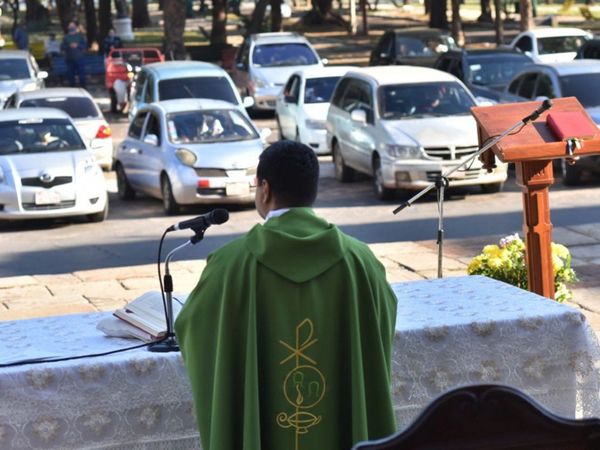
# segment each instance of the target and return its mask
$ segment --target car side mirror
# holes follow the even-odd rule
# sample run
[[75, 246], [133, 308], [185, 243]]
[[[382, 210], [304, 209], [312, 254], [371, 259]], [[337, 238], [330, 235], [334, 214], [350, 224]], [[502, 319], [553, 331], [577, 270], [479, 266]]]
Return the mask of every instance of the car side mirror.
[[389, 53], [385, 52], [381, 52], [379, 55], [380, 58], [383, 59], [389, 59], [390, 55]]
[[356, 122], [362, 124], [366, 124], [367, 120], [367, 115], [365, 110], [361, 109], [356, 109], [351, 112], [351, 113], [350, 117], [353, 122]]
[[239, 70], [246, 70], [246, 64], [242, 62], [238, 62], [237, 64], [236, 62], [236, 68]]
[[542, 102], [546, 100], [548, 100], [550, 99], [546, 96], [538, 96], [533, 100], [538, 101], [542, 101]]
[[48, 76], [49, 75], [47, 71], [39, 71], [37, 74], [37, 78], [41, 80], [46, 79]]
[[243, 98], [242, 103], [245, 108], [250, 108], [255, 105], [254, 99], [253, 97], [247, 96]]
[[259, 134], [262, 141], [266, 142], [267, 139], [271, 136], [272, 132], [273, 131], [269, 128], [264, 128], [259, 131]]
[[148, 134], [144, 137], [143, 142], [145, 143], [157, 147], [159, 144], [157, 135], [153, 134]]
[[329, 62], [328, 58], [322, 58], [321, 61], [323, 65], [328, 65], [329, 63]]
[[297, 98], [293, 96], [284, 96], [284, 101], [287, 103], [297, 103]]

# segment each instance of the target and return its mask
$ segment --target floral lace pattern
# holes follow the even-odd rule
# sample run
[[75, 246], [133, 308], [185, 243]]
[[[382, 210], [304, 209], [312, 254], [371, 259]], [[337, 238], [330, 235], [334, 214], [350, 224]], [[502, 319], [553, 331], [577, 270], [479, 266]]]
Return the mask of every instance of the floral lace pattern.
[[[523, 390], [552, 412], [568, 417], [600, 416], [600, 347], [584, 316], [573, 308], [485, 277], [471, 276], [394, 284], [393, 288], [399, 299], [392, 364], [392, 391], [399, 429], [405, 427], [438, 395], [457, 386], [480, 383], [503, 383]], [[0, 446], [1, 450], [42, 448], [67, 449], [105, 448], [128, 450], [200, 449], [189, 383], [180, 353], [152, 353], [143, 348], [101, 357], [5, 368], [0, 371]], [[135, 345], [138, 341], [106, 337], [94, 327], [108, 312], [0, 323], [0, 334], [8, 344], [0, 348], [0, 362], [48, 356], [68, 356], [103, 352]]]

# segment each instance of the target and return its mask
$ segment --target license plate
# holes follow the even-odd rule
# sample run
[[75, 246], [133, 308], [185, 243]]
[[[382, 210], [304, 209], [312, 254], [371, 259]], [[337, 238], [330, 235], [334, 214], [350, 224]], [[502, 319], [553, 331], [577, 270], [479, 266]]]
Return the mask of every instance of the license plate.
[[61, 198], [59, 193], [54, 191], [42, 190], [44, 191], [39, 191], [35, 193], [35, 205], [42, 205], [57, 204], [61, 202]]
[[239, 196], [248, 195], [250, 192], [249, 182], [241, 182], [239, 183], [228, 183], [226, 186], [226, 196]]

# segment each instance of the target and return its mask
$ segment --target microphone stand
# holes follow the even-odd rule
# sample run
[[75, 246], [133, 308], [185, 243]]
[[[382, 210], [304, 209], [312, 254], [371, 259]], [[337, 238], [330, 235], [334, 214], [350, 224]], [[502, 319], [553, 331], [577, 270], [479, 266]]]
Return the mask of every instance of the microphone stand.
[[[545, 100], [541, 106], [529, 115], [514, 124], [499, 135], [495, 137], [474, 153], [452, 168], [438, 176], [436, 180], [424, 188], [408, 200], [399, 205], [396, 209], [393, 210], [393, 214], [397, 214], [404, 209], [411, 206], [417, 200], [434, 188], [438, 189], [438, 226], [437, 235], [438, 255], [438, 266], [437, 268], [438, 278], [442, 278], [443, 274], [442, 270], [443, 244], [444, 231], [443, 226], [443, 212], [444, 194], [445, 190], [449, 185], [449, 176], [463, 167], [472, 162], [483, 153], [495, 145], [504, 138], [518, 128], [522, 128], [528, 123], [536, 119], [546, 110], [552, 106], [551, 100]], [[487, 169], [489, 171], [496, 166], [492, 165]]]
[[167, 328], [165, 338], [149, 346], [147, 350], [154, 352], [171, 352], [180, 350], [174, 331], [174, 320], [172, 295], [173, 291], [173, 281], [169, 269], [169, 264], [175, 253], [189, 245], [194, 245], [203, 239], [206, 228], [191, 228], [196, 234], [186, 242], [173, 249], [165, 259], [165, 273], [163, 277], [163, 282], [166, 305], [166, 324]]

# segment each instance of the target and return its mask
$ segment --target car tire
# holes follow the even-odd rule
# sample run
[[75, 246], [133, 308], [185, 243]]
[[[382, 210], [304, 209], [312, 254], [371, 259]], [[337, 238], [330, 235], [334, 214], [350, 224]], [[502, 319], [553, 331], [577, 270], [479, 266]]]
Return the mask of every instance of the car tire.
[[106, 200], [105, 206], [103, 210], [97, 213], [89, 214], [87, 218], [89, 222], [96, 223], [104, 221], [108, 216], [109, 205], [108, 198]]
[[119, 112], [117, 98], [116, 93], [113, 88], [109, 89], [110, 103], [110, 109], [111, 113], [115, 114]]
[[480, 185], [481, 191], [484, 193], [498, 193], [502, 191], [504, 187], [504, 182], [499, 182], [501, 183], [496, 183], [484, 184]]
[[163, 205], [164, 210], [167, 215], [174, 215], [178, 214], [181, 210], [180, 206], [175, 199], [173, 193], [172, 186], [169, 179], [167, 175], [163, 175], [161, 179], [161, 189]]
[[332, 154], [334, 165], [335, 176], [338, 181], [343, 182], [349, 182], [353, 180], [355, 175], [355, 171], [347, 166], [346, 166], [340, 151], [338, 142], [334, 142], [332, 146]]
[[118, 191], [118, 195], [120, 199], [125, 201], [134, 199], [136, 195], [135, 190], [131, 186], [129, 182], [125, 173], [124, 169], [120, 163], [117, 163], [115, 169], [116, 173], [117, 187]]
[[385, 187], [384, 183], [382, 170], [381, 166], [381, 162], [379, 157], [375, 157], [373, 161], [373, 185], [376, 198], [380, 200], [387, 200], [393, 197], [395, 190], [391, 189]]
[[563, 177], [562, 181], [565, 186], [576, 186], [581, 184], [581, 177], [582, 173], [581, 169], [576, 166], [578, 165], [569, 165], [566, 161], [562, 160], [562, 173]]

